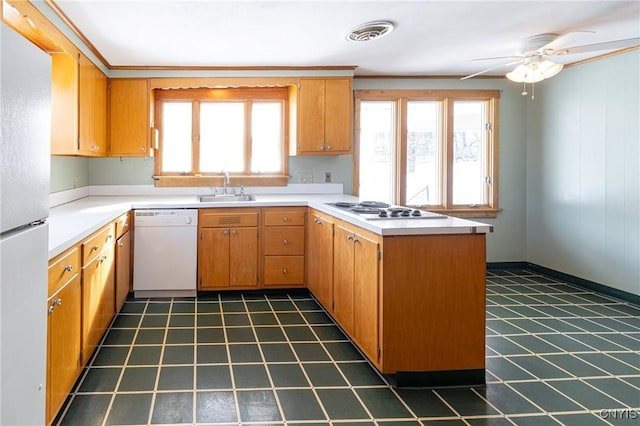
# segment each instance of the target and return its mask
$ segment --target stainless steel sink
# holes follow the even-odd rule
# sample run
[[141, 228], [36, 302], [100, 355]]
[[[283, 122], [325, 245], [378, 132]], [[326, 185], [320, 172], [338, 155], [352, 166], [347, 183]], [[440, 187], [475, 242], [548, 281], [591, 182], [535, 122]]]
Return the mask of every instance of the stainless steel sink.
[[241, 194], [243, 195], [231, 194], [226, 195], [224, 194], [217, 194], [215, 195], [204, 195], [199, 197], [199, 202], [240, 202], [255, 201], [255, 196], [251, 194]]

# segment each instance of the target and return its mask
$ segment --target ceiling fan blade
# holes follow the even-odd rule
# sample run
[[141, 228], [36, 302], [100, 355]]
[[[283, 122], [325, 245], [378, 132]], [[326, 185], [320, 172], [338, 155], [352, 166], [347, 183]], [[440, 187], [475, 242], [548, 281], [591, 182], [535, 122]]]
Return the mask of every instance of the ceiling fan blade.
[[516, 59], [520, 60], [523, 59], [523, 56], [519, 55], [513, 55], [509, 56], [492, 57], [476, 58], [471, 60], [476, 61], [493, 60], [500, 59]]
[[625, 39], [580, 46], [572, 47], [554, 50], [550, 55], [561, 55], [574, 54], [597, 51], [621, 49], [640, 45], [640, 38], [633, 38], [629, 39]]
[[493, 70], [499, 69], [502, 68], [521, 63], [523, 59], [519, 59], [519, 60], [496, 66], [489, 68], [461, 78], [461, 80], [465, 80], [468, 79], [484, 74]]

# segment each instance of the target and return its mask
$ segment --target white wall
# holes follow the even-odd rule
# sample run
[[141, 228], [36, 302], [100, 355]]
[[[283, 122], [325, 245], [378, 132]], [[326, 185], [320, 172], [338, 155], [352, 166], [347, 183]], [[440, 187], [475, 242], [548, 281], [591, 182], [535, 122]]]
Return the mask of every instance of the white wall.
[[529, 262], [640, 295], [640, 107], [640, 51], [636, 51], [565, 69], [560, 74], [536, 86], [536, 100], [527, 102], [527, 209], [526, 258]]

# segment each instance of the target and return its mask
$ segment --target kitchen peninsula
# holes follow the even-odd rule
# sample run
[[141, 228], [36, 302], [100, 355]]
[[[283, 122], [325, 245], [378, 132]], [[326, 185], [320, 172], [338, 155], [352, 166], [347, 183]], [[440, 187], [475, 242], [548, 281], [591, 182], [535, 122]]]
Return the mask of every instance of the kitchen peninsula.
[[[439, 386], [484, 384], [485, 296], [485, 236], [493, 227], [480, 223], [446, 216], [424, 219], [368, 220], [331, 204], [338, 202], [357, 202], [357, 198], [340, 194], [257, 195], [254, 202], [200, 202], [195, 195], [86, 197], [51, 209], [49, 258], [61, 253], [129, 210], [190, 208], [198, 210], [251, 208], [263, 217], [273, 217], [289, 208], [303, 212], [302, 223], [304, 230], [304, 275], [300, 286], [306, 286], [377, 369], [397, 386]], [[260, 227], [259, 235], [266, 235]]]

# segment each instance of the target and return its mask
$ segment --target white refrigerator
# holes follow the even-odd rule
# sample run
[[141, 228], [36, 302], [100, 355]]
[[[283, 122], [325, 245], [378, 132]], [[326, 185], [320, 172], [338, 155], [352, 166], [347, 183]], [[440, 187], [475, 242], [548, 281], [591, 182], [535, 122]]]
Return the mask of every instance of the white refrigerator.
[[48, 227], [46, 220], [49, 212], [51, 108], [51, 61], [50, 56], [2, 23], [1, 35], [0, 77], [1, 119], [0, 144], [0, 425], [43, 425], [45, 420], [47, 309]]

